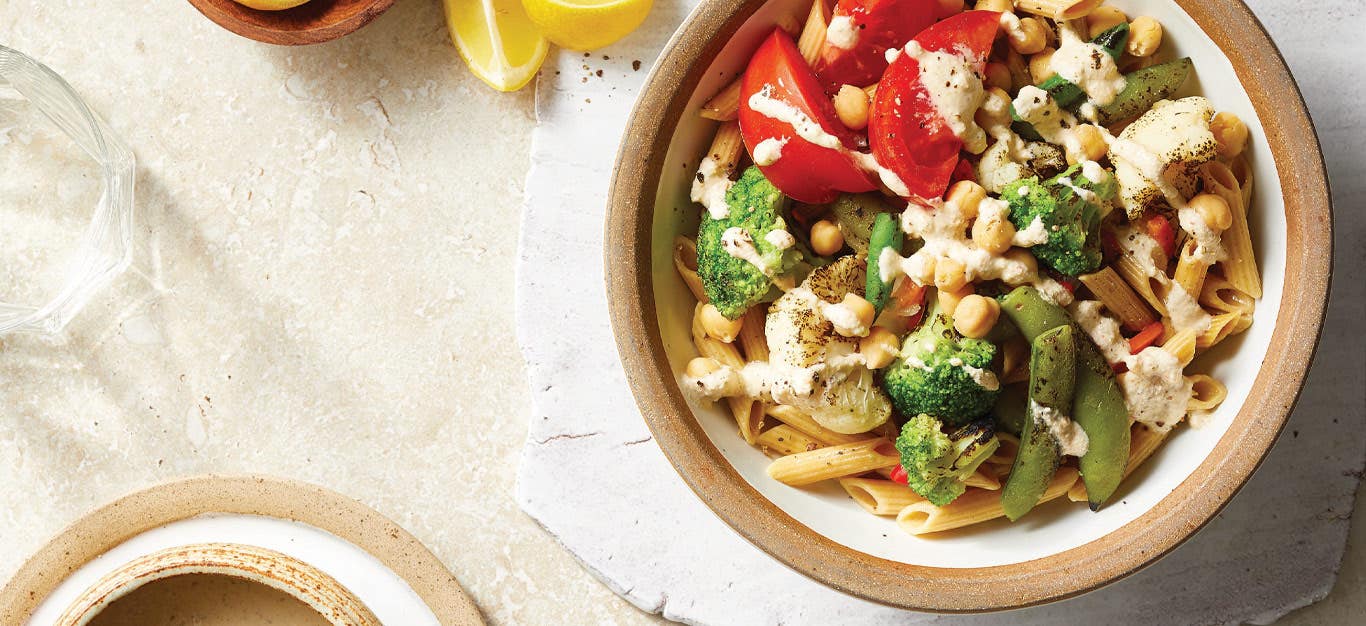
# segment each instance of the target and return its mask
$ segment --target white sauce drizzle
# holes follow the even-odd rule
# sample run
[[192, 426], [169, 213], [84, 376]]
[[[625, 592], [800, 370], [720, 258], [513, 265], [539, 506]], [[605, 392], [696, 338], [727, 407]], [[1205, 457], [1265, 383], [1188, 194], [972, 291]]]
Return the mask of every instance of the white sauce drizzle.
[[1178, 331], [1185, 330], [1193, 330], [1197, 332], [1203, 332], [1209, 329], [1212, 323], [1212, 318], [1191, 294], [1187, 292], [1181, 284], [1174, 281], [1170, 283], [1170, 289], [1163, 303], [1172, 322], [1173, 327]]
[[1049, 235], [1048, 231], [1042, 221], [1040, 216], [1036, 216], [1027, 228], [1016, 232], [1012, 239], [1013, 246], [1026, 248], [1044, 244], [1048, 241]]
[[770, 138], [762, 140], [754, 147], [753, 154], [753, 159], [756, 165], [763, 167], [772, 165], [778, 161], [781, 157], [783, 149], [790, 139], [789, 137], [784, 137], [780, 138]]
[[1061, 454], [1069, 456], [1079, 457], [1085, 455], [1089, 447], [1089, 438], [1083, 429], [1062, 412], [1052, 407], [1038, 403], [1030, 399], [1030, 413], [1036, 421], [1036, 425], [1043, 425], [1059, 446]]
[[781, 228], [776, 228], [766, 234], [764, 238], [769, 244], [781, 250], [785, 250], [791, 248], [796, 242], [794, 236], [786, 230]]
[[768, 276], [772, 276], [775, 270], [767, 263], [755, 246], [751, 235], [739, 227], [732, 227], [723, 232], [721, 240], [723, 249], [732, 257], [747, 261]]
[[1078, 86], [1087, 96], [1090, 103], [1102, 106], [1112, 103], [1126, 85], [1126, 80], [1120, 72], [1115, 61], [1102, 46], [1084, 41], [1070, 29], [1062, 28], [1060, 33], [1062, 44], [1051, 58], [1050, 67], [1057, 75]]
[[839, 15], [832, 18], [827, 28], [826, 41], [836, 48], [847, 50], [854, 48], [858, 41], [858, 29], [853, 22], [852, 16]]
[[986, 149], [986, 132], [974, 121], [974, 115], [984, 102], [986, 96], [981, 77], [972, 67], [979, 59], [965, 50], [957, 54], [946, 51], [927, 51], [917, 42], [913, 40], [905, 45], [905, 53], [916, 60], [919, 66], [920, 78], [928, 93], [933, 107], [956, 136], [963, 140], [965, 149], [974, 154], [979, 154]]
[[863, 337], [869, 334], [869, 327], [862, 323], [857, 313], [843, 302], [831, 304], [817, 298], [818, 307], [822, 315], [833, 325], [835, 332], [844, 337]]
[[1102, 313], [1103, 304], [1097, 301], [1084, 300], [1075, 302], [1068, 308], [1069, 315], [1087, 334], [1101, 351], [1107, 362], [1112, 364], [1125, 361], [1130, 355], [1128, 343], [1121, 333], [1120, 326], [1116, 320]]
[[693, 180], [690, 196], [692, 201], [702, 204], [707, 210], [712, 218], [716, 220], [724, 219], [729, 216], [729, 208], [726, 202], [726, 194], [733, 184], [716, 160], [708, 156], [700, 164], [697, 177]]
[[838, 151], [852, 158], [856, 165], [865, 171], [877, 174], [884, 185], [895, 194], [905, 197], [910, 195], [909, 189], [897, 175], [877, 162], [873, 155], [848, 149], [838, 138], [825, 131], [820, 125], [796, 107], [771, 97], [771, 85], [765, 85], [760, 91], [753, 94], [748, 100], [748, 104], [752, 110], [772, 119], [791, 125], [798, 136], [804, 140], [818, 146]]
[[1145, 349], [1137, 355], [1127, 360], [1129, 371], [1120, 377], [1128, 408], [1133, 418], [1157, 432], [1167, 432], [1185, 416], [1194, 385], [1183, 375], [1181, 364], [1173, 354], [1161, 348], [1153, 346]]
[[988, 391], [994, 391], [1000, 388], [999, 380], [994, 372], [967, 364], [959, 358], [954, 357], [949, 360], [950, 365], [960, 368], [979, 386]]

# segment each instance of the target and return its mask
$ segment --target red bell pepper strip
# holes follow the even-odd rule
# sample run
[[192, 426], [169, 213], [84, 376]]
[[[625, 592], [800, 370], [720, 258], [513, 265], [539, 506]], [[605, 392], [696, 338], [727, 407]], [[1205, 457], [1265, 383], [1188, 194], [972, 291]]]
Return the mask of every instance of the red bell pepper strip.
[[1136, 355], [1148, 347], [1152, 346], [1161, 336], [1164, 331], [1164, 326], [1160, 321], [1156, 321], [1149, 324], [1133, 337], [1128, 340], [1130, 353]]

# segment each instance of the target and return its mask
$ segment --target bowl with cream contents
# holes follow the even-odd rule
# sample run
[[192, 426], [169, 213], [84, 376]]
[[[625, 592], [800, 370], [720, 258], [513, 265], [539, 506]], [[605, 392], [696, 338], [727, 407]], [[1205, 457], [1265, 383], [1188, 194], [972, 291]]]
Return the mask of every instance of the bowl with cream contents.
[[[1330, 263], [1327, 188], [1316, 139], [1288, 69], [1255, 19], [1240, 2], [940, 1], [730, 1], [704, 2], [664, 53], [628, 125], [607, 219], [610, 304], [624, 364], [643, 415], [681, 476], [733, 528], [777, 559], [829, 585], [879, 602], [926, 611], [981, 611], [1038, 604], [1085, 592], [1129, 574], [1171, 550], [1212, 517], [1250, 476], [1280, 431], [1303, 379], [1322, 317]], [[1000, 593], [975, 593], [982, 582]]]

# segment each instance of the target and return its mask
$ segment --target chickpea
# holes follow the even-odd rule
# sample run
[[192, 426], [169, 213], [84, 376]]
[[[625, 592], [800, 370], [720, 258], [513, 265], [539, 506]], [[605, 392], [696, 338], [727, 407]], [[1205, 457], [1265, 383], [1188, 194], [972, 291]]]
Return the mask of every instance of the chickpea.
[[967, 282], [965, 271], [966, 269], [962, 262], [950, 257], [945, 257], [940, 259], [936, 265], [934, 277], [936, 287], [942, 291], [959, 291]]
[[998, 88], [1004, 90], [1010, 89], [1013, 84], [1009, 68], [1004, 63], [994, 62], [986, 64], [984, 76], [984, 86], [990, 89], [994, 89]]
[[1022, 266], [1023, 270], [1020, 276], [1013, 276], [1005, 277], [1008, 284], [1020, 284], [1019, 281], [1013, 282], [1009, 279], [1021, 278], [1020, 279], [1036, 277], [1038, 273], [1038, 266], [1037, 261], [1033, 255], [1027, 250], [1022, 248], [1011, 248], [1004, 253], [1003, 257], [1009, 261], [1016, 263]]
[[907, 270], [908, 275], [917, 285], [929, 285], [934, 283], [937, 266], [937, 260], [933, 257], [929, 257], [923, 262], [912, 267], [908, 265]]
[[1245, 123], [1236, 115], [1226, 112], [1217, 113], [1211, 122], [1210, 128], [1216, 140], [1218, 153], [1222, 158], [1231, 159], [1242, 153], [1248, 143], [1249, 131]]
[[712, 338], [727, 343], [733, 343], [742, 328], [743, 318], [732, 320], [726, 318], [713, 304], [704, 304], [699, 314], [701, 324], [707, 335]]
[[1019, 33], [1008, 33], [1011, 46], [1014, 50], [1022, 55], [1030, 55], [1038, 53], [1046, 47], [1048, 40], [1048, 33], [1042, 22], [1035, 18], [1021, 18], [1020, 23]]
[[885, 368], [893, 362], [899, 354], [899, 341], [896, 335], [886, 328], [878, 326], [871, 329], [868, 335], [859, 341], [859, 351], [865, 358], [867, 367], [874, 370]]
[[875, 307], [867, 300], [853, 293], [845, 294], [845, 296], [839, 305], [854, 315], [857, 322], [855, 329], [836, 328], [838, 333], [845, 336], [855, 336], [860, 333], [845, 335], [845, 330], [867, 329], [872, 326], [876, 315]]
[[983, 104], [975, 113], [974, 120], [983, 129], [1011, 124], [1009, 103], [1011, 99], [1004, 89], [999, 87], [993, 87], [989, 89]]
[[839, 252], [844, 246], [844, 237], [838, 226], [827, 220], [819, 220], [811, 228], [810, 238], [813, 251], [822, 256], [831, 256]]
[[972, 224], [971, 236], [977, 246], [993, 254], [1001, 254], [1009, 250], [1016, 232], [1016, 228], [1010, 221], [1003, 219], [978, 219]]
[[1088, 30], [1088, 38], [1093, 39], [1102, 33], [1120, 24], [1128, 21], [1127, 16], [1118, 8], [1106, 5], [1098, 7], [1085, 17]]
[[1012, 0], [977, 0], [974, 6], [975, 10], [985, 10], [999, 12], [1010, 12], [1014, 9]]
[[1160, 47], [1163, 36], [1163, 28], [1157, 20], [1148, 16], [1141, 16], [1134, 19], [1131, 25], [1130, 38], [1127, 45], [1126, 50], [1131, 56], [1143, 58], [1152, 55]]
[[963, 180], [954, 184], [947, 193], [946, 202], [953, 204], [969, 219], [975, 218], [978, 213], [980, 203], [986, 196], [986, 190], [978, 183], [968, 180]]
[[1049, 47], [1031, 56], [1029, 60], [1029, 69], [1031, 78], [1036, 85], [1041, 84], [1055, 73], [1051, 67], [1051, 61], [1056, 49]]
[[986, 336], [992, 329], [998, 320], [1000, 312], [1000, 305], [993, 299], [974, 294], [966, 297], [960, 302], [954, 314], [954, 327], [960, 333], [967, 337], [979, 339]]
[[1075, 164], [1085, 161], [1098, 161], [1108, 153], [1108, 147], [1099, 127], [1088, 124], [1077, 126], [1073, 131], [1073, 136], [1076, 140], [1074, 145], [1067, 145], [1067, 159], [1069, 164]]
[[975, 289], [972, 283], [966, 283], [963, 288], [957, 291], [940, 291], [937, 295], [938, 303], [942, 311], [946, 314], [952, 316], [964, 297], [975, 294]]
[[870, 96], [866, 91], [853, 85], [845, 84], [839, 90], [832, 100], [837, 116], [844, 125], [853, 130], [861, 130], [867, 126], [869, 114], [869, 104]]
[[704, 357], [697, 357], [690, 360], [686, 366], [685, 373], [688, 377], [696, 379], [703, 378], [719, 370], [721, 366], [716, 360]]
[[1189, 201], [1189, 206], [1197, 211], [1208, 226], [1213, 229], [1219, 231], [1227, 230], [1231, 226], [1232, 220], [1232, 213], [1226, 201], [1220, 196], [1209, 193], [1203, 193], [1196, 196]]

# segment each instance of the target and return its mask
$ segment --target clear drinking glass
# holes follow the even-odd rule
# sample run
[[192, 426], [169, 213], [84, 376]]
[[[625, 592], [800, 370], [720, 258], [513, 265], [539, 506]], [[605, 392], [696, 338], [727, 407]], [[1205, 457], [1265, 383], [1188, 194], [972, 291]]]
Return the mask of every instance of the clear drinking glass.
[[0, 334], [14, 332], [58, 334], [98, 290], [127, 268], [131, 260], [134, 178], [135, 165], [132, 151], [84, 103], [67, 82], [49, 68], [19, 52], [0, 45]]

